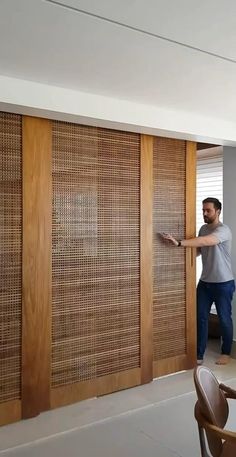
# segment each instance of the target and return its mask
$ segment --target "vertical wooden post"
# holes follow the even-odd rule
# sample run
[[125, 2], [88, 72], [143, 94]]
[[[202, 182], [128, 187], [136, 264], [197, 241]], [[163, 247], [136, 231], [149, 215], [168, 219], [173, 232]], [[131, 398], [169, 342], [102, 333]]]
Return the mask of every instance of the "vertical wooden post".
[[23, 282], [22, 327], [22, 417], [26, 418], [34, 416], [50, 407], [50, 382], [51, 360], [51, 279], [52, 195], [52, 172], [51, 168], [52, 136], [52, 127], [50, 121], [26, 116], [23, 120], [23, 243]]
[[141, 383], [147, 383], [153, 379], [153, 316], [152, 289], [153, 278], [152, 277], [152, 241], [153, 233], [152, 218], [153, 206], [152, 193], [153, 179], [152, 175], [153, 167], [153, 136], [141, 135], [141, 197], [140, 208], [141, 214], [140, 218], [141, 222], [140, 245], [141, 291], [140, 289], [141, 311]]
[[[196, 249], [192, 248], [186, 248], [186, 325], [187, 347], [187, 352], [188, 368], [192, 368], [196, 362]], [[186, 144], [186, 239], [196, 236], [196, 143], [187, 141]]]

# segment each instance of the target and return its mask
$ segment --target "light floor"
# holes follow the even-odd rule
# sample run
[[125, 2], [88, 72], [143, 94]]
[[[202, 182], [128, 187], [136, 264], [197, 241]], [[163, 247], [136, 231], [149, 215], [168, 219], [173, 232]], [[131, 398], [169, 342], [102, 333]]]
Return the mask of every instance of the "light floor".
[[[41, 457], [45, 456], [66, 457], [180, 457], [200, 457], [200, 453], [196, 423], [193, 415], [195, 396], [191, 370], [155, 380], [149, 384], [98, 398], [88, 400], [69, 406], [44, 413], [35, 418], [0, 428], [0, 456], [19, 457]], [[217, 342], [209, 343], [205, 364], [213, 370], [219, 380], [224, 381], [236, 389], [236, 360], [231, 361], [229, 365], [221, 368], [214, 363], [218, 355], [216, 351]], [[232, 402], [228, 428], [236, 431], [236, 403]]]

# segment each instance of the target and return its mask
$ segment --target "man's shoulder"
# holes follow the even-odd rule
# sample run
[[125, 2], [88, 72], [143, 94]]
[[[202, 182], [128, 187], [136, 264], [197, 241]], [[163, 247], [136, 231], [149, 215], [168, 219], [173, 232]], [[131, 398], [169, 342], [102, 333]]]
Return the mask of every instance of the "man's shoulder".
[[216, 230], [222, 230], [229, 231], [231, 234], [231, 231], [228, 225], [224, 224], [225, 223], [220, 222], [215, 229]]
[[220, 222], [217, 226], [212, 233], [218, 238], [220, 242], [232, 241], [232, 233], [230, 229], [227, 225]]
[[203, 224], [200, 229], [199, 232], [199, 236], [202, 236], [210, 234], [219, 233], [227, 233], [230, 235], [231, 235], [231, 231], [227, 224], [220, 222], [219, 223], [216, 227], [212, 228], [210, 228], [208, 224]]

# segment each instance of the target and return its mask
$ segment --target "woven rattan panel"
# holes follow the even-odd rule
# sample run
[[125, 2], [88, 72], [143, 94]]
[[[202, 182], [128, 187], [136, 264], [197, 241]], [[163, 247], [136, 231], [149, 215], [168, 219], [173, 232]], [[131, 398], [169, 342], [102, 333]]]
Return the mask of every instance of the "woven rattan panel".
[[1, 328], [0, 351], [0, 402], [21, 398], [20, 380], [21, 376], [20, 370], [21, 362], [21, 298], [22, 270], [21, 266], [22, 252], [22, 176], [21, 164], [22, 162], [21, 131], [21, 116], [0, 112], [0, 159], [1, 163], [0, 170], [0, 257], [1, 261], [0, 270], [0, 324]]
[[178, 239], [183, 239], [185, 235], [185, 191], [186, 187], [185, 154], [186, 145], [184, 141], [162, 138], [154, 138], [153, 174], [154, 186], [153, 211], [154, 233], [153, 258], [153, 299], [154, 361], [185, 354], [186, 348], [186, 323], [185, 274], [185, 250], [176, 248], [168, 242], [164, 242], [157, 234], [161, 232], [171, 233]]
[[140, 232], [139, 227], [140, 195], [140, 139], [139, 135], [89, 127], [54, 121], [53, 129], [53, 314], [52, 386], [58, 386], [74, 382], [88, 380], [140, 366], [140, 292], [139, 253]]

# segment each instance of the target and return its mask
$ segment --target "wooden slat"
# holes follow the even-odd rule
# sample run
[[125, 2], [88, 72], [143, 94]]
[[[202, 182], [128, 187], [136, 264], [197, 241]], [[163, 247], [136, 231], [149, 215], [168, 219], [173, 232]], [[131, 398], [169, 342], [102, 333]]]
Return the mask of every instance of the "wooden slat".
[[153, 309], [152, 302], [152, 238], [153, 234], [152, 227], [152, 208], [153, 200], [152, 189], [153, 181], [152, 174], [153, 170], [152, 166], [153, 162], [153, 136], [141, 135], [141, 188], [140, 219], [141, 223], [140, 244], [140, 255], [141, 263], [140, 267], [141, 275], [141, 292], [140, 296], [141, 300], [141, 382], [144, 383], [151, 381], [153, 377], [153, 324], [152, 313]]
[[138, 367], [137, 369], [128, 370], [124, 372], [116, 373], [92, 380], [88, 381], [84, 381], [77, 383], [65, 386], [54, 388], [51, 393], [51, 407], [53, 408], [66, 405], [82, 400], [89, 398], [106, 394], [135, 386], [140, 384], [141, 380], [141, 371]]
[[[188, 360], [187, 367], [190, 368], [194, 367], [196, 360], [196, 281], [196, 249], [190, 248], [186, 248], [186, 324], [187, 346], [187, 352]], [[196, 143], [192, 142], [187, 142], [186, 147], [186, 238], [196, 237]]]
[[12, 423], [13, 422], [19, 421], [21, 418], [21, 401], [19, 400], [13, 400], [0, 404], [0, 426]]
[[31, 117], [23, 117], [23, 311], [22, 348], [22, 412], [23, 418], [31, 417], [50, 407], [51, 335], [51, 238], [52, 234], [51, 227], [52, 212], [51, 165], [52, 131], [50, 121]]

